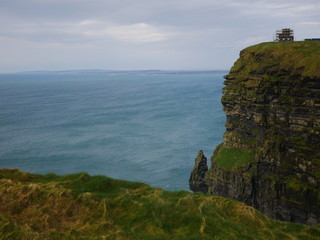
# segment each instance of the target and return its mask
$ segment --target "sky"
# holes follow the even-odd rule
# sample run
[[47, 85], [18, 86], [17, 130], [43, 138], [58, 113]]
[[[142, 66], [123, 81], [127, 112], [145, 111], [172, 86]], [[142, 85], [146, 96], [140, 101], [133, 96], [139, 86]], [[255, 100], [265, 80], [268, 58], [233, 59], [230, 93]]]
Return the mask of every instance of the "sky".
[[140, 70], [151, 69], [174, 70], [228, 70], [238, 58], [241, 49], [261, 42], [272, 41], [276, 30], [284, 28], [294, 28], [295, 40], [301, 40], [305, 38], [320, 37], [320, 0], [314, 0], [164, 0], [0, 0], [0, 73], [39, 70], [105, 69], [114, 70]]

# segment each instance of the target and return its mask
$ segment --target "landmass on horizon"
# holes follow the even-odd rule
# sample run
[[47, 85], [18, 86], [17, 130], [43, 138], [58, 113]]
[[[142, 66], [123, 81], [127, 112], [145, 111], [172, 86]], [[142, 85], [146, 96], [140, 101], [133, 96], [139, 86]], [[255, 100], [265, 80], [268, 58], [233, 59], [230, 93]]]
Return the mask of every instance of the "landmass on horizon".
[[148, 75], [165, 74], [225, 74], [229, 71], [227, 70], [159, 70], [155, 69], [145, 70], [113, 70], [93, 69], [81, 69], [77, 70], [65, 70], [47, 71], [43, 70], [39, 71], [25, 71], [10, 73], [13, 74], [63, 74], [67, 75], [84, 74], [110, 74], [119, 75], [124, 74], [129, 75], [150, 74]]

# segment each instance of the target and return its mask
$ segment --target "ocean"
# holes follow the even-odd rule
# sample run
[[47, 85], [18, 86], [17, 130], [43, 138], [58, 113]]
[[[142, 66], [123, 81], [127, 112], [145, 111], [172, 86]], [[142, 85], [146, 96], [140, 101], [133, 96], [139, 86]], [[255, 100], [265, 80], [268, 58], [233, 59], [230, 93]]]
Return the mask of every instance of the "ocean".
[[221, 100], [224, 74], [211, 72], [155, 74], [147, 72], [145, 73], [126, 73], [118, 74], [104, 73], [44, 74], [0, 74], [0, 168], [15, 168], [34, 173], [47, 173], [66, 174], [84, 172], [94, 175], [105, 175], [113, 178], [144, 182], [152, 186], [170, 190], [189, 190], [188, 181], [198, 150], [202, 149], [209, 161], [215, 147], [221, 142], [224, 131], [225, 115], [222, 110]]

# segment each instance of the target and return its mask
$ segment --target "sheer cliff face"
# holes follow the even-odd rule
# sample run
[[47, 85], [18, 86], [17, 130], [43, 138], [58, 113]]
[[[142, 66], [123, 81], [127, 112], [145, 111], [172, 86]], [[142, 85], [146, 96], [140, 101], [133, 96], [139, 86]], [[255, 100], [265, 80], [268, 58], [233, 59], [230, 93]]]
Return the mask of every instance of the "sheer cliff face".
[[311, 224], [320, 223], [320, 93], [320, 42], [294, 42], [292, 43], [264, 43], [243, 50], [226, 78], [222, 101], [227, 118], [224, 141], [215, 151], [211, 159], [211, 167], [207, 172], [205, 178], [201, 183], [208, 185], [208, 193], [234, 198], [255, 207], [270, 217], [282, 220]]

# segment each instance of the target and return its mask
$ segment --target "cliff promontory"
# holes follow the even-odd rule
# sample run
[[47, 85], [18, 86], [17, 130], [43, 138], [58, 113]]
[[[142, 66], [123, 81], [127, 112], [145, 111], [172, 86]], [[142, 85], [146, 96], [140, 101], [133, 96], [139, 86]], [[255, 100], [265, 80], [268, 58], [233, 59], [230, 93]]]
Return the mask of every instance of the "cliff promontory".
[[276, 219], [313, 225], [320, 222], [320, 42], [307, 41], [305, 42], [264, 43], [250, 47], [241, 51], [240, 56], [226, 77], [222, 100], [226, 117], [226, 131], [224, 135], [224, 142], [217, 147], [211, 159], [211, 167], [199, 181], [195, 170], [199, 169], [197, 162], [190, 179], [190, 189], [209, 189], [203, 192], [233, 198], [256, 208], [268, 216]]

